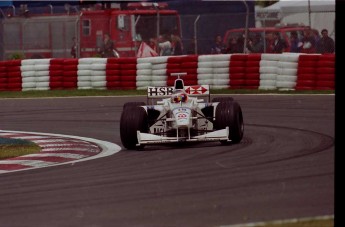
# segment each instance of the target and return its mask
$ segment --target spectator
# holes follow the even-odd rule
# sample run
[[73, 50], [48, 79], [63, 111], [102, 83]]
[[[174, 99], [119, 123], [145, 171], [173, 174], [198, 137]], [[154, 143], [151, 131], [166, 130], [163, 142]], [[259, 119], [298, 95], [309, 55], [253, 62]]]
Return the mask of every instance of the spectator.
[[171, 41], [172, 51], [172, 55], [182, 55], [183, 53], [183, 45], [181, 39], [178, 35], [172, 34], [171, 37], [172, 43]]
[[211, 54], [225, 54], [226, 52], [226, 47], [223, 43], [222, 41], [222, 37], [219, 35], [217, 35], [215, 39], [215, 42], [211, 49]]
[[249, 39], [247, 46], [247, 48], [250, 52], [251, 53], [263, 53], [264, 49], [263, 40], [262, 42], [261, 34], [257, 33], [253, 39]]
[[110, 35], [106, 33], [104, 36], [103, 42], [101, 46], [100, 51], [101, 56], [106, 58], [110, 57], [114, 57], [114, 42], [110, 39]]
[[72, 44], [70, 55], [71, 53], [72, 58], [77, 58], [77, 44], [76, 37], [74, 37], [72, 38], [73, 44], [73, 46]]
[[157, 50], [157, 44], [155, 39], [154, 38], [150, 38], [149, 40], [149, 44], [148, 44], [150, 47], [151, 48], [156, 52], [158, 53]]
[[291, 32], [290, 37], [290, 52], [297, 53], [299, 53], [301, 48], [302, 43], [300, 41], [298, 37], [298, 35], [296, 31], [292, 31], [294, 32]]
[[282, 39], [280, 37], [280, 33], [278, 32], [274, 32], [273, 35], [273, 40], [271, 49], [273, 53], [282, 53], [287, 46], [286, 42]]
[[303, 44], [301, 48], [301, 53], [314, 53], [316, 52], [315, 45], [316, 44], [315, 40], [315, 36], [313, 32], [309, 29], [308, 29], [304, 31], [304, 36], [301, 41]]
[[335, 48], [335, 44], [333, 39], [332, 38], [328, 36], [328, 31], [327, 29], [323, 29], [321, 32], [322, 37], [317, 43], [316, 48], [316, 52], [319, 53], [323, 54], [326, 53], [334, 53]]
[[226, 53], [230, 54], [232, 53], [236, 53], [237, 42], [235, 38], [233, 37], [232, 36], [229, 40], [228, 45], [226, 51]]
[[171, 44], [170, 40], [169, 40], [167, 35], [160, 35], [158, 38], [158, 42], [159, 42], [158, 46], [160, 50], [160, 56], [167, 56], [171, 55], [171, 46], [172, 48]]

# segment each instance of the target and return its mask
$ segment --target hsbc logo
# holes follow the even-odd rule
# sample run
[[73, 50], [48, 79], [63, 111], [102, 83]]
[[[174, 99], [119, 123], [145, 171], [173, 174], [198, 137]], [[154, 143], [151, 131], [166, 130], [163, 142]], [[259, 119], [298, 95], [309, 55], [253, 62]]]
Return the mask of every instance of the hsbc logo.
[[172, 87], [148, 87], [148, 95], [149, 97], [154, 96], [167, 96], [172, 95], [174, 88]]

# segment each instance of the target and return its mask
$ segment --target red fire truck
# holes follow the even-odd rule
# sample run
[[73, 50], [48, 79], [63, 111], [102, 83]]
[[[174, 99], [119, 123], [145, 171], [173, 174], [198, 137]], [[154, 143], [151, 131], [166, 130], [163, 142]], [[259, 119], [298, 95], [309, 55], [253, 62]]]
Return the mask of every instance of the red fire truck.
[[22, 54], [27, 58], [61, 58], [71, 57], [70, 51], [73, 44], [73, 37], [75, 37], [78, 45], [77, 52], [77, 57], [92, 57], [99, 56], [99, 49], [103, 41], [103, 34], [108, 33], [115, 44], [115, 48], [121, 57], [128, 57], [135, 56], [142, 40], [146, 42], [151, 38], [157, 38], [158, 35], [170, 33], [174, 32], [180, 35], [180, 19], [177, 11], [168, 9], [167, 3], [154, 3], [143, 2], [139, 3], [128, 3], [125, 9], [115, 6], [107, 8], [97, 6], [78, 10], [69, 10], [64, 13], [53, 13], [53, 12], [36, 15], [25, 14], [20, 16], [14, 15], [9, 16], [1, 20], [0, 29], [0, 47], [2, 45], [3, 59], [7, 59], [16, 54]]

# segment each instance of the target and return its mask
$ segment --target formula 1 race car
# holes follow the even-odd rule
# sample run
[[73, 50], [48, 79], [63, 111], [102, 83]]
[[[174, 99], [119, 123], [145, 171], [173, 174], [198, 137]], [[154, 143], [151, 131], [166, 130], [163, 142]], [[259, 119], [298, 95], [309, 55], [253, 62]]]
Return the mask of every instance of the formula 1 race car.
[[[210, 100], [209, 85], [185, 86], [180, 76], [186, 75], [186, 73], [174, 73], [173, 76], [178, 76], [174, 83], [174, 87], [148, 87], [147, 105], [143, 102], [129, 102], [124, 104], [120, 122], [120, 135], [123, 146], [128, 149], [137, 149], [142, 148], [146, 145], [153, 144], [211, 141], [219, 141], [223, 144], [239, 143], [242, 139], [244, 131], [244, 125], [242, 111], [240, 105], [231, 97], [217, 97]], [[208, 102], [198, 98], [201, 96], [208, 97]], [[154, 101], [158, 98], [164, 98], [159, 101]]]

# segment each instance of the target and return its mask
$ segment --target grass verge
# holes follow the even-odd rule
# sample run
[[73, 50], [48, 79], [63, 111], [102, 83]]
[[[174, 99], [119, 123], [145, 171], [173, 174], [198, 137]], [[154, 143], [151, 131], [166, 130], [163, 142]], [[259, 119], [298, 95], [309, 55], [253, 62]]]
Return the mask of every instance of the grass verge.
[[6, 159], [29, 154], [37, 153], [41, 151], [41, 148], [36, 144], [30, 141], [19, 139], [1, 138], [0, 136], [0, 160], [2, 159]]

